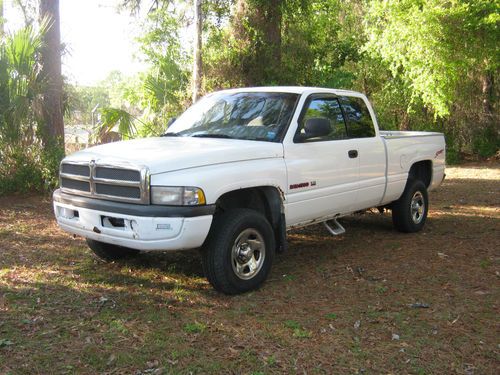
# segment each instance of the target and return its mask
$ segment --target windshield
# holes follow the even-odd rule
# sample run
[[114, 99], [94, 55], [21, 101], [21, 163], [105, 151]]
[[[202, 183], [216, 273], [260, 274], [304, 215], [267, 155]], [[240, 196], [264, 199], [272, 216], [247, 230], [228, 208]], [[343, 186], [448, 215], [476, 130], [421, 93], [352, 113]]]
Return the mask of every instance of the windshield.
[[165, 136], [209, 137], [218, 138], [229, 138], [245, 140], [259, 140], [273, 142], [279, 142], [283, 133], [286, 129], [293, 114], [294, 107], [299, 95], [290, 93], [241, 92], [239, 93], [215, 93], [202, 99], [181, 115], [168, 129]]

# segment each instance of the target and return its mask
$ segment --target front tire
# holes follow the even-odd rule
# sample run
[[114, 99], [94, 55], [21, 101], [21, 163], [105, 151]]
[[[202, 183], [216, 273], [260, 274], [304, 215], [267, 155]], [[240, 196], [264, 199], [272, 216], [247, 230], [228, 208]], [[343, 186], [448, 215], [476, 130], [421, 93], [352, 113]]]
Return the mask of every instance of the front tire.
[[399, 200], [393, 203], [392, 210], [392, 218], [394, 226], [398, 231], [409, 233], [419, 232], [425, 224], [429, 207], [428, 195], [426, 187], [421, 180], [413, 180], [409, 180], [402, 195]]
[[116, 245], [106, 243], [90, 239], [86, 239], [87, 244], [97, 257], [107, 262], [111, 262], [113, 261], [137, 256], [141, 251], [133, 249]]
[[216, 216], [210, 232], [202, 251], [202, 261], [205, 274], [211, 285], [217, 290], [223, 293], [233, 295], [256, 289], [265, 281], [269, 273], [274, 258], [275, 246], [275, 240], [272, 228], [268, 221], [262, 214], [250, 209], [233, 209]]

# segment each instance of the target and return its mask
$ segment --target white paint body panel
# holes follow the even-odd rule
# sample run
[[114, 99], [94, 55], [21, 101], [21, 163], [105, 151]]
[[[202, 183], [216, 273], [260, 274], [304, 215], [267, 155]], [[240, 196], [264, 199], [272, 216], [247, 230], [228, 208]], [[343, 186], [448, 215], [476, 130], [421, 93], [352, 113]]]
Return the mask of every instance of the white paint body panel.
[[[389, 132], [379, 131], [376, 117], [370, 104], [364, 95], [350, 91], [314, 88], [290, 87], [234, 89], [227, 92], [250, 91], [294, 92], [301, 95], [287, 132], [282, 143], [225, 139], [181, 137], [163, 137], [113, 143], [87, 149], [67, 157], [66, 161], [87, 161], [93, 159], [111, 164], [115, 162], [141, 164], [149, 169], [151, 186], [195, 186], [203, 189], [208, 204], [214, 204], [224, 193], [245, 188], [264, 186], [275, 186], [282, 194], [287, 227], [302, 225], [392, 202], [400, 197], [404, 189], [410, 167], [416, 162], [429, 159], [432, 163], [433, 173], [429, 190], [436, 188], [444, 178], [445, 158], [444, 136], [440, 133], [410, 132]], [[57, 222], [66, 231], [96, 240], [143, 250], [170, 250], [200, 247], [209, 231], [213, 216], [205, 216], [190, 218], [158, 218], [136, 217], [73, 207], [54, 202]], [[376, 134], [374, 138], [367, 138], [294, 144], [293, 137], [298, 125], [299, 116], [308, 95], [324, 93], [362, 98], [367, 105], [374, 123]], [[99, 224], [100, 215], [110, 215], [138, 223], [137, 231], [103, 228], [101, 234], [93, 233], [92, 228]], [[78, 220], [64, 218], [60, 209], [65, 208], [76, 209], [81, 213]], [[169, 224], [170, 231], [157, 231], [157, 224]], [[358, 150], [358, 158], [348, 158], [348, 150]], [[309, 183], [303, 188], [291, 189], [291, 185]]]
[[445, 165], [444, 138], [441, 133], [415, 132], [388, 132], [382, 131], [381, 135], [385, 142], [388, 150], [387, 155], [388, 164], [387, 167], [387, 190], [384, 198], [382, 204], [387, 204], [399, 198], [405, 186], [409, 170], [414, 163], [424, 160], [431, 160], [433, 171], [430, 185], [428, 189], [433, 190], [439, 186], [444, 178]]
[[[288, 184], [286, 188], [285, 214], [287, 225], [295, 225], [335, 213], [343, 213], [352, 211], [352, 207], [356, 200], [359, 186], [359, 158], [352, 159], [348, 157], [348, 152], [352, 147], [352, 140], [290, 144], [285, 144], [285, 161], [288, 174]], [[290, 189], [293, 184], [308, 183], [307, 187]]]
[[155, 174], [184, 169], [234, 162], [279, 157], [283, 157], [283, 150], [281, 145], [276, 143], [226, 139], [182, 137], [154, 137], [152, 138], [138, 139], [127, 141], [115, 142], [93, 147], [77, 152], [65, 160], [72, 161], [83, 161], [94, 160], [111, 164], [115, 162], [131, 162], [148, 167], [151, 174]]

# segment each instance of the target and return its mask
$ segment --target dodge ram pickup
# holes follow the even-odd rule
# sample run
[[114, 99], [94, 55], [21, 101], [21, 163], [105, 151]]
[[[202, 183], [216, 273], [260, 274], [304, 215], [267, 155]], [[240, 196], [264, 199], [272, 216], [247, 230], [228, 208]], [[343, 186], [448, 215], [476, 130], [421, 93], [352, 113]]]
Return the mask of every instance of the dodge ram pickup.
[[275, 253], [286, 250], [286, 230], [321, 222], [333, 236], [344, 232], [337, 218], [374, 207], [391, 210], [394, 227], [402, 232], [417, 232], [424, 226], [429, 208], [428, 192], [440, 185], [445, 175], [445, 142], [442, 133], [399, 131], [380, 131], [371, 105], [364, 94], [344, 90], [298, 87], [263, 87], [227, 90], [209, 94], [189, 108], [159, 137], [118, 142], [88, 148], [66, 157], [60, 165], [60, 188], [53, 193], [53, 202], [56, 219], [62, 230], [84, 237], [95, 254], [105, 260], [115, 260], [144, 251], [162, 251], [200, 248], [205, 275], [214, 288], [226, 294], [242, 293], [259, 287], [269, 274]]

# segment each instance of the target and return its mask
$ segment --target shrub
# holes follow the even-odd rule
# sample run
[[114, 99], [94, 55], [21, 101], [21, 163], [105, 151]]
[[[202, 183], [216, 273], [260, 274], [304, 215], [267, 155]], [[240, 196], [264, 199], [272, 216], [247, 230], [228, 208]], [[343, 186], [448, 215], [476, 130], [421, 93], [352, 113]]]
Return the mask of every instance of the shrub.
[[40, 143], [34, 143], [29, 145], [9, 144], [0, 144], [0, 194], [12, 193], [16, 192], [25, 193], [35, 191], [51, 191], [58, 185], [58, 175], [59, 163], [65, 153], [56, 147], [48, 147], [44, 149]]
[[492, 127], [488, 127], [481, 132], [477, 132], [473, 140], [472, 145], [472, 149], [473, 153], [478, 155], [484, 158], [490, 157], [496, 154], [500, 148], [500, 138], [498, 132]]

